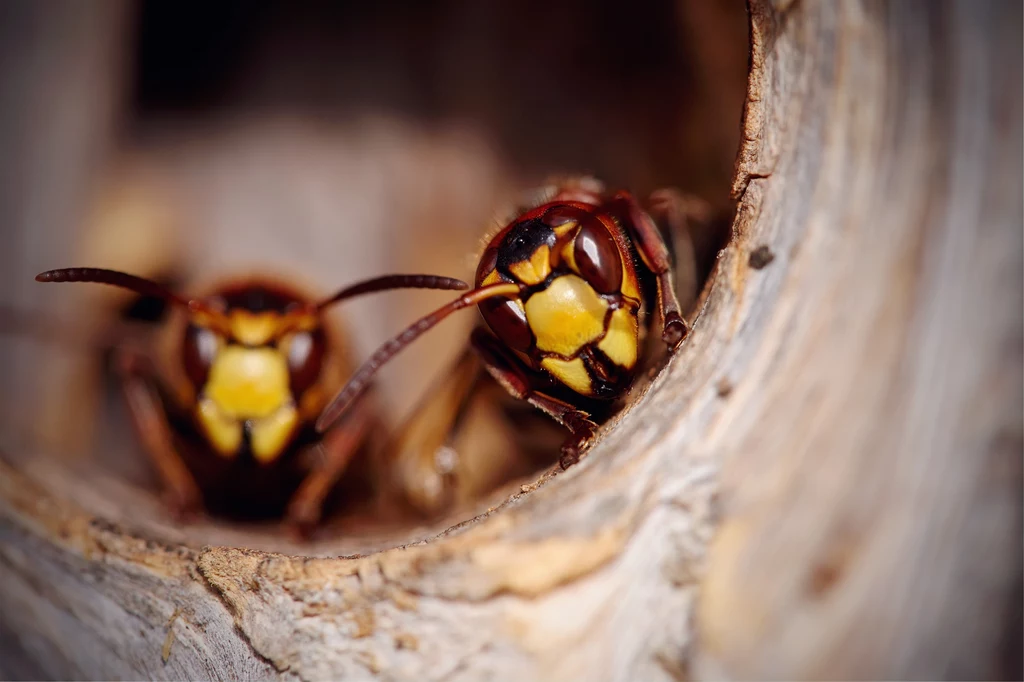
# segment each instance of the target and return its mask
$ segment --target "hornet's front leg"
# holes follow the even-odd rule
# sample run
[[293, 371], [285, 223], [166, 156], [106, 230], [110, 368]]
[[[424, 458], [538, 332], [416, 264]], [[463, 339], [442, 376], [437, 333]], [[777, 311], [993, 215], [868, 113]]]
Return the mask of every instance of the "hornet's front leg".
[[375, 421], [365, 403], [358, 403], [343, 421], [326, 433], [321, 442], [314, 446], [314, 452], [317, 456], [312, 469], [306, 476], [289, 502], [285, 519], [294, 535], [302, 539], [308, 538], [321, 520], [324, 502], [331, 491], [365, 441]]
[[453, 443], [472, 402], [479, 393], [480, 379], [484, 377], [481, 360], [472, 348], [468, 347], [430, 388], [398, 431], [398, 435], [388, 446], [384, 466], [400, 497], [424, 516], [435, 516], [448, 507], [454, 498], [457, 481], [458, 456], [453, 447]]
[[[643, 210], [634, 197], [628, 192], [623, 191], [616, 194], [609, 203], [613, 207], [620, 208], [624, 218], [623, 223], [633, 236], [638, 251], [645, 265], [657, 277], [657, 302], [663, 318], [662, 338], [671, 350], [676, 350], [690, 329], [682, 315], [676, 292], [675, 272], [669, 248], [651, 216]], [[692, 205], [677, 193], [667, 190], [652, 193], [652, 211], [664, 217], [673, 231], [680, 233], [677, 241], [689, 246], [684, 253], [677, 253], [677, 258], [689, 259], [682, 272], [693, 272], [693, 283], [687, 283], [692, 289], [696, 287], [693, 250], [688, 237], [687, 217], [700, 208], [696, 204]]]
[[685, 195], [674, 189], [659, 189], [650, 194], [648, 212], [666, 235], [669, 240], [674, 261], [675, 288], [682, 311], [688, 311], [699, 296], [699, 286], [697, 254], [695, 243], [695, 230], [708, 229], [713, 217], [713, 210], [707, 202], [693, 195]]
[[146, 452], [150, 458], [164, 484], [167, 502], [173, 514], [181, 518], [200, 511], [203, 505], [201, 493], [193, 475], [174, 446], [173, 436], [160, 400], [152, 384], [152, 369], [146, 356], [130, 348], [122, 347], [115, 350], [115, 364], [131, 419]]
[[581, 449], [595, 434], [597, 425], [589, 419], [589, 415], [567, 403], [547, 395], [534, 389], [529, 375], [518, 359], [509, 352], [505, 346], [482, 328], [478, 327], [473, 332], [471, 338], [472, 347], [480, 356], [488, 372], [513, 397], [528, 402], [550, 416], [572, 432], [572, 436], [562, 445], [560, 463], [563, 470], [579, 461]]

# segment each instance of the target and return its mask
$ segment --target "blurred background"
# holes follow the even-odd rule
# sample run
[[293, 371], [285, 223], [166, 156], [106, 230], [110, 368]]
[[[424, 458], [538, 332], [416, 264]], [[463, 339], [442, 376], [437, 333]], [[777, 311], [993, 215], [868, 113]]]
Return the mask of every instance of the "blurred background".
[[[128, 300], [105, 287], [37, 285], [32, 278], [40, 270], [75, 265], [113, 267], [160, 279], [190, 292], [208, 278], [252, 271], [289, 277], [325, 293], [356, 279], [392, 271], [425, 271], [471, 279], [481, 241], [509, 199], [555, 173], [590, 173], [640, 196], [666, 185], [699, 195], [729, 217], [728, 189], [737, 148], [748, 58], [746, 10], [742, 0], [709, 3], [701, 0], [514, 2], [132, 2], [72, 3], [7, 0], [0, 5], [0, 289], [3, 305], [44, 313], [69, 325], [95, 325]], [[136, 447], [116, 405], [98, 409], [96, 357], [9, 336], [0, 340], [3, 412], [0, 449], [53, 481], [61, 480], [67, 459], [82, 461], [83, 453]], [[390, 420], [399, 420], [460, 349], [475, 315], [454, 318], [397, 359], [382, 376], [382, 398]], [[358, 359], [446, 294], [403, 291], [354, 301], [335, 312], [352, 336]], [[703, 276], [726, 236], [724, 227], [697, 236]], [[121, 460], [113, 479], [145, 481], [147, 463], [141, 455]], [[110, 506], [101, 493], [77, 490], [87, 506]]]

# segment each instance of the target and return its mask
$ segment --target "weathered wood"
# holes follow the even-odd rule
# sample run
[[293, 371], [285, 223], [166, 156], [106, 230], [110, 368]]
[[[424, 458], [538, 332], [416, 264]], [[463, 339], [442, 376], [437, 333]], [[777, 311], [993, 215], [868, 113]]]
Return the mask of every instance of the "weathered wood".
[[[734, 387], [714, 429], [701, 434], [700, 447], [717, 452], [724, 466], [719, 497], [723, 519], [706, 563], [699, 616], [701, 675], [822, 679], [976, 678], [1020, 674], [1022, 209], [1019, 3], [899, 2], [806, 3], [753, 3], [753, 69], [735, 191], [740, 201], [733, 261], [723, 260], [719, 276], [731, 282], [739, 299], [726, 324], [740, 330], [719, 354], [718, 364]], [[762, 244], [775, 255], [762, 271], [746, 270]]]
[[1019, 618], [1021, 562], [1022, 324], [1020, 6], [995, 2], [752, 2], [752, 68], [734, 191], [739, 203], [733, 240], [721, 255], [691, 336], [650, 388], [612, 425], [579, 466], [527, 488], [469, 524], [421, 529], [411, 537], [428, 540], [395, 548], [411, 536], [258, 550], [232, 547], [240, 533], [161, 526], [154, 501], [97, 478], [87, 487], [66, 468], [20, 456], [0, 463], [0, 640], [16, 664], [0, 662], [0, 672], [72, 677], [359, 679], [587, 679], [979, 677], [1011, 675], [1001, 649], [1015, 607]]

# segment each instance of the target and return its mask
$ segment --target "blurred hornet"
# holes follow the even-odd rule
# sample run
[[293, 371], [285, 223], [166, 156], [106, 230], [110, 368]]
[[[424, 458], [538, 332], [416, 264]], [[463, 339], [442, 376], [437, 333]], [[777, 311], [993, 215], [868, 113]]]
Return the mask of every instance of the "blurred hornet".
[[460, 280], [428, 275], [390, 275], [356, 283], [319, 302], [288, 284], [254, 277], [224, 284], [197, 298], [186, 298], [150, 280], [116, 271], [94, 268], [71, 268], [43, 272], [35, 278], [41, 282], [94, 282], [119, 287], [169, 303], [172, 311], [154, 347], [143, 350], [123, 342], [114, 348], [114, 362], [133, 424], [163, 483], [171, 509], [180, 514], [196, 511], [214, 500], [229, 509], [244, 506], [265, 512], [286, 507], [286, 521], [305, 535], [320, 521], [323, 502], [373, 429], [376, 416], [369, 407], [352, 409], [340, 423], [321, 437], [313, 427], [313, 421], [351, 369], [340, 331], [329, 326], [322, 313], [331, 305], [362, 294], [402, 288], [461, 290], [469, 286]]
[[[420, 479], [430, 478], [435, 453], [449, 451], [452, 429], [468, 405], [467, 391], [480, 384], [472, 379], [475, 366], [481, 365], [508, 394], [548, 415], [571, 433], [561, 446], [561, 468], [574, 464], [595, 434], [597, 422], [609, 417], [629, 392], [651, 352], [643, 345], [657, 319], [657, 332], [669, 352], [675, 351], [689, 332], [676, 292], [675, 272], [685, 272], [688, 288], [695, 289], [694, 265], [688, 261], [681, 270], [674, 266], [672, 253], [657, 224], [629, 192], [606, 193], [597, 181], [583, 179], [547, 189], [537, 203], [519, 213], [487, 241], [475, 273], [475, 288], [419, 320], [379, 348], [338, 393], [317, 420], [317, 429], [325, 431], [359, 405], [357, 400], [378, 370], [402, 349], [455, 311], [477, 305], [485, 324], [476, 326], [470, 337], [470, 349], [413, 414], [398, 442], [397, 468], [419, 473], [404, 476], [407, 497], [423, 511], [435, 511], [444, 504], [437, 484], [428, 492]], [[687, 217], [701, 217], [702, 203], [664, 190], [651, 195], [651, 210], [670, 230], [676, 254], [692, 262], [693, 250], [687, 236]], [[402, 461], [401, 452], [413, 453]]]

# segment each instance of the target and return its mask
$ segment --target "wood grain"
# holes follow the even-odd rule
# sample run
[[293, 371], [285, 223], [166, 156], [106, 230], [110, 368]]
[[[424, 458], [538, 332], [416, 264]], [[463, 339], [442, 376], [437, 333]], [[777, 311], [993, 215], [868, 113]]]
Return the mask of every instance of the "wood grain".
[[[762, 272], [746, 273], [742, 287], [752, 314], [737, 324], [759, 324], [755, 349], [736, 383], [720, 428], [706, 436], [723, 460], [720, 496], [724, 518], [710, 552], [699, 614], [702, 675], [820, 679], [983, 678], [1019, 674], [1019, 639], [1014, 668], [1002, 669], [1000, 646], [1015, 613], [1019, 624], [1021, 565], [1021, 107], [1015, 51], [1020, 8], [1007, 3], [795, 3], [782, 12], [755, 2], [754, 69], [735, 189], [741, 204], [736, 230], [741, 251], [766, 245], [776, 257]], [[736, 371], [728, 354], [719, 361]]]

